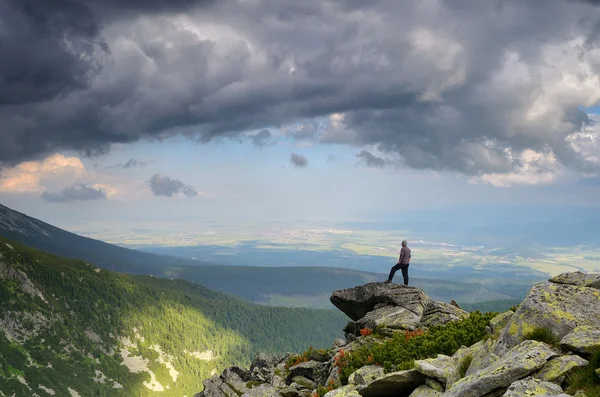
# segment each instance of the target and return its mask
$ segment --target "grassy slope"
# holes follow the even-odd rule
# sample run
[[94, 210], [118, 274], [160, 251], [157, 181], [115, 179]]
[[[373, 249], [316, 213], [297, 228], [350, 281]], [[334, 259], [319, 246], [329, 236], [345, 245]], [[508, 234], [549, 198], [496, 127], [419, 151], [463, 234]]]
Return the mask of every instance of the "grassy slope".
[[[331, 343], [347, 320], [344, 315], [336, 311], [274, 308], [256, 305], [185, 281], [172, 281], [145, 276], [133, 276], [109, 272], [83, 262], [56, 257], [0, 238], [0, 261], [23, 272], [41, 292], [47, 302], [22, 291], [22, 283], [14, 279], [0, 278], [0, 321], [5, 324], [4, 331], [16, 323], [21, 329], [10, 332], [21, 340], [9, 340], [5, 332], [0, 332], [0, 391], [7, 395], [45, 394], [38, 385], [52, 390], [58, 395], [69, 395], [69, 387], [83, 396], [140, 396], [155, 395], [143, 383], [151, 381], [152, 375], [147, 371], [132, 373], [123, 365], [121, 353], [143, 357], [157, 382], [165, 388], [159, 395], [172, 396], [192, 395], [202, 389], [201, 381], [210, 376], [210, 372], [232, 364], [247, 365], [253, 353], [258, 351], [273, 352], [298, 351], [308, 345], [324, 347]], [[204, 352], [211, 349], [217, 357], [210, 362], [198, 359], [184, 352]], [[176, 382], [156, 350], [166, 353], [163, 357], [178, 372]], [[120, 352], [119, 338], [127, 336], [134, 346]], [[87, 337], [85, 330], [94, 332], [100, 338], [96, 342]], [[97, 376], [106, 378], [103, 383], [92, 381]], [[116, 381], [124, 389], [115, 389]]]

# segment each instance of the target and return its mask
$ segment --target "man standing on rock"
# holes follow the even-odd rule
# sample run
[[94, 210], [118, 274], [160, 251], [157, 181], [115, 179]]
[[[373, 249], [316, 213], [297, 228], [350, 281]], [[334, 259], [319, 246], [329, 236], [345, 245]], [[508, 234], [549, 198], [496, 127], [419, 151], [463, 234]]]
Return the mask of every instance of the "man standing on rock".
[[407, 241], [403, 239], [398, 263], [391, 268], [389, 276], [385, 283], [391, 283], [394, 276], [397, 270], [401, 269], [404, 281], [404, 285], [408, 285], [409, 280], [408, 271], [410, 261], [411, 257], [411, 250], [407, 245]]

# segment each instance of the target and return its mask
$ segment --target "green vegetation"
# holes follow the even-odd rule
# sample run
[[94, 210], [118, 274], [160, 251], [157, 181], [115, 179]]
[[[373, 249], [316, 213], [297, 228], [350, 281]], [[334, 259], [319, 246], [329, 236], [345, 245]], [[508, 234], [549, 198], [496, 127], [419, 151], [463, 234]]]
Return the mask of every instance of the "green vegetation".
[[595, 373], [596, 369], [600, 368], [600, 349], [597, 349], [588, 359], [589, 363], [587, 366], [575, 369], [567, 378], [568, 387], [565, 391], [573, 396], [577, 390], [582, 390], [585, 392], [587, 397], [600, 397], [600, 377]]
[[[0, 331], [0, 391], [7, 395], [45, 394], [37, 386], [50, 389], [58, 395], [70, 395], [69, 387], [83, 396], [146, 396], [154, 394], [149, 387], [163, 390], [160, 394], [166, 396], [192, 395], [202, 390], [202, 381], [232, 364], [247, 366], [255, 352], [278, 353], [301, 350], [301, 346], [327, 347], [340, 333], [346, 319], [342, 313], [332, 310], [294, 309], [260, 306], [185, 281], [161, 279], [150, 276], [135, 276], [108, 272], [85, 262], [57, 257], [0, 238], [0, 262], [19, 272], [21, 278], [0, 273], [0, 324], [16, 324], [10, 335]], [[141, 369], [132, 372], [123, 362], [127, 356]], [[31, 281], [34, 291], [24, 287], [23, 276]]]
[[467, 320], [450, 323], [444, 326], [435, 326], [424, 332], [419, 330], [411, 332], [399, 333], [384, 342], [373, 340], [373, 343], [368, 343], [355, 350], [348, 352], [341, 351], [335, 358], [342, 384], [346, 384], [350, 374], [362, 366], [371, 364], [382, 365], [386, 372], [405, 370], [413, 368], [415, 360], [435, 357], [439, 354], [452, 355], [462, 346], [470, 346], [482, 339], [486, 333], [484, 328], [497, 313], [483, 313], [475, 311]]
[[473, 357], [470, 353], [469, 355], [465, 356], [459, 364], [458, 371], [461, 378], [465, 376], [467, 371], [472, 363]]
[[554, 347], [560, 347], [560, 341], [550, 329], [545, 327], [538, 327], [523, 335], [523, 340], [533, 340], [546, 343], [547, 344]]

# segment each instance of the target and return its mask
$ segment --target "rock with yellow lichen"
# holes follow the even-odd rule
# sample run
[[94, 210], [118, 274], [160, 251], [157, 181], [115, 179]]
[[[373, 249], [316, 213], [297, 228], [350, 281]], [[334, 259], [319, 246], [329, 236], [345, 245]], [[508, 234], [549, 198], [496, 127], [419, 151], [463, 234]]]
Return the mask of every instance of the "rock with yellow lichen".
[[516, 311], [511, 317], [506, 326], [502, 329], [492, 352], [500, 356], [523, 340], [525, 335], [537, 328], [547, 328], [559, 340], [574, 330], [577, 326], [587, 326], [600, 327], [600, 290], [587, 287], [582, 287], [564, 284], [549, 283], [534, 286]]
[[525, 377], [543, 367], [547, 360], [556, 356], [558, 354], [544, 343], [530, 340], [526, 340], [510, 350], [502, 357], [489, 366], [463, 378], [452, 385], [453, 386], [442, 395], [445, 397], [480, 397], [499, 388], [505, 388], [510, 386], [514, 382]]
[[550, 360], [537, 372], [532, 377], [545, 381], [561, 384], [565, 378], [573, 369], [587, 365], [588, 365], [588, 361], [575, 354], [568, 354], [560, 357], [556, 357]]
[[575, 272], [563, 273], [548, 280], [553, 283], [587, 287], [598, 289], [600, 289], [600, 274], [590, 274], [584, 273], [580, 271]]
[[576, 353], [586, 354], [590, 354], [594, 351], [600, 348], [600, 327], [585, 326], [581, 326], [576, 328], [570, 333], [563, 337], [560, 344], [567, 349]]
[[564, 395], [561, 387], [552, 383], [544, 381], [531, 377], [527, 377], [511, 384], [503, 395], [503, 397], [526, 397], [543, 396], [547, 397]]

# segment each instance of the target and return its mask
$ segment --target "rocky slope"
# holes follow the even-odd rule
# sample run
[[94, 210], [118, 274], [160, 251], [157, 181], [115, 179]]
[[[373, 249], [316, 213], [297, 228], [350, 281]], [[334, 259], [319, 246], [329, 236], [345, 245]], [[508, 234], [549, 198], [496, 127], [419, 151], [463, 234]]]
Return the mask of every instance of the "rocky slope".
[[[339, 397], [352, 396], [375, 397], [463, 397], [570, 396], [565, 391], [570, 383], [570, 375], [579, 368], [587, 366], [594, 352], [600, 348], [600, 276], [576, 272], [563, 274], [532, 288], [523, 302], [513, 311], [498, 314], [486, 325], [487, 336], [471, 346], [462, 346], [451, 355], [442, 354], [414, 361], [411, 369], [390, 372], [380, 365], [365, 365], [353, 372], [342, 385], [338, 369], [340, 358], [364, 346], [373, 346], [398, 333], [429, 331], [433, 327], [467, 319], [470, 315], [455, 304], [447, 304], [432, 300], [418, 288], [392, 284], [373, 283], [333, 292], [330, 301], [351, 319], [345, 329], [346, 340], [336, 340], [330, 349], [323, 351], [310, 350], [303, 360], [294, 360], [294, 354], [279, 357], [257, 354], [249, 369], [231, 367], [203, 382], [204, 390], [194, 397], [308, 397], [312, 396]], [[378, 338], [363, 332], [365, 329], [377, 331]], [[590, 368], [600, 376], [600, 369]], [[586, 396], [581, 390], [575, 396]], [[600, 377], [597, 386], [594, 390], [600, 390]]]

